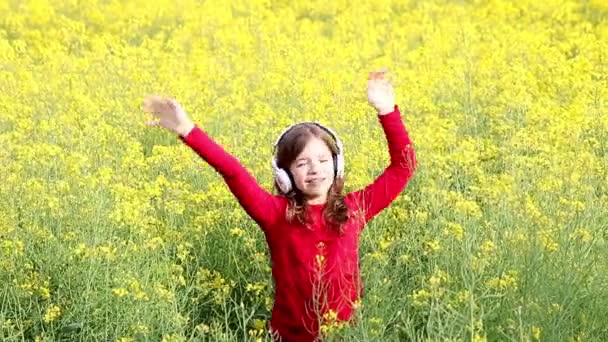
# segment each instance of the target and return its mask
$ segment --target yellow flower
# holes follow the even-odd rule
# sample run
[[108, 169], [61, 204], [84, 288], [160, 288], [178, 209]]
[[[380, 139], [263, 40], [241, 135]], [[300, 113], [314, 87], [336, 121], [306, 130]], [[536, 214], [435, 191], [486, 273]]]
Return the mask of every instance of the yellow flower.
[[425, 289], [418, 289], [420, 290], [416, 290], [411, 294], [407, 296], [413, 301], [413, 302], [415, 306], [423, 306], [427, 304], [428, 304], [428, 300], [432, 297], [431, 293]]
[[186, 341], [186, 338], [177, 334], [167, 334], [169, 335], [164, 335], [161, 340], [161, 342], [181, 342]]
[[570, 234], [570, 238], [573, 239], [578, 239], [583, 242], [589, 242], [593, 239], [593, 235], [592, 234], [589, 230], [585, 228], [579, 227], [573, 232], [575, 233]]
[[152, 250], [157, 250], [164, 247], [164, 240], [160, 237], [154, 237], [154, 238], [146, 240], [144, 243], [144, 248]]
[[159, 299], [169, 302], [173, 302], [174, 298], [175, 300], [175, 295], [173, 291], [167, 289], [164, 285], [160, 284], [157, 284], [154, 288], [155, 293]]
[[551, 232], [545, 229], [544, 229], [540, 231], [540, 237], [542, 245], [543, 248], [550, 252], [554, 252], [558, 250], [559, 246], [557, 242], [551, 234]]
[[532, 335], [535, 340], [540, 340], [541, 336], [541, 328], [540, 328], [536, 326], [532, 326], [531, 331], [532, 329]]
[[506, 274], [499, 276], [491, 278], [486, 281], [486, 286], [491, 289], [503, 291], [511, 289], [517, 289], [518, 277], [516, 271], [511, 271]]
[[324, 265], [325, 260], [325, 256], [323, 255], [318, 254], [315, 256], [317, 268], [322, 268]]
[[141, 290], [135, 290], [134, 294], [133, 292], [133, 297], [136, 299], [144, 301], [148, 301], [149, 299], [149, 298], [146, 292]]
[[230, 234], [233, 236], [239, 237], [244, 235], [245, 231], [242, 229], [237, 227], [230, 229]]
[[[41, 298], [45, 299], [49, 299], [50, 297], [50, 290], [45, 286], [40, 286], [39, 289], [38, 288]], [[49, 285], [47, 284], [46, 284], [47, 286]]]
[[485, 240], [482, 244], [480, 249], [481, 251], [484, 255], [488, 255], [492, 254], [495, 250], [495, 246], [493, 242], [490, 240]]
[[258, 283], [248, 284], [246, 286], [246, 290], [254, 293], [257, 295], [259, 295], [265, 290], [266, 286], [266, 284], [265, 283], [257, 282]]
[[441, 245], [439, 241], [437, 240], [430, 240], [423, 243], [424, 250], [424, 253], [427, 254], [431, 254], [441, 249]]
[[394, 238], [383, 238], [379, 243], [380, 250], [384, 251], [388, 249], [394, 242], [395, 241]]
[[436, 289], [443, 285], [447, 282], [448, 278], [448, 277], [447, 273], [439, 269], [436, 269], [433, 274], [429, 277], [429, 282], [430, 288], [435, 289]]
[[480, 335], [479, 333], [475, 333], [473, 337], [472, 342], [486, 342], [487, 340], [485, 335]]
[[471, 295], [469, 290], [462, 290], [458, 292], [457, 297], [457, 301], [460, 303], [464, 303], [470, 300]]
[[61, 315], [61, 310], [59, 306], [55, 305], [50, 305], [47, 309], [43, 317], [44, 322], [49, 323], [53, 322], [58, 319]]
[[445, 234], [453, 236], [456, 240], [461, 241], [463, 241], [462, 240], [464, 236], [464, 227], [458, 223], [450, 222], [446, 224], [448, 225], [444, 231]]
[[196, 330], [204, 334], [208, 333], [210, 330], [209, 326], [205, 324], [202, 323], [196, 326]]
[[118, 297], [124, 297], [128, 295], [129, 293], [126, 289], [122, 288], [115, 288], [113, 289], [112, 290], [112, 294]]
[[338, 332], [345, 328], [347, 322], [339, 320], [337, 316], [337, 312], [333, 310], [329, 310], [323, 314], [323, 321], [320, 327], [321, 334], [325, 336], [329, 336]]

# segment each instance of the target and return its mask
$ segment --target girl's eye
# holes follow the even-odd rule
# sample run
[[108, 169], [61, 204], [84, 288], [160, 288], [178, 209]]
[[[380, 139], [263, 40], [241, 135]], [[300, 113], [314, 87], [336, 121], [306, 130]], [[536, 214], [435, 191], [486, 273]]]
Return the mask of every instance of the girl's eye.
[[320, 162], [324, 163], [328, 161], [329, 160], [320, 160]]

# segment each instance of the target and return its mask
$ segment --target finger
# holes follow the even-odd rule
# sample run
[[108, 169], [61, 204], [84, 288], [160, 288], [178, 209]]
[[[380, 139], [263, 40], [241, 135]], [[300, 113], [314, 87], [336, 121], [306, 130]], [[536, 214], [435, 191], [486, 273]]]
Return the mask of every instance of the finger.
[[379, 77], [374, 80], [373, 81], [375, 85], [381, 87], [386, 85], [388, 81], [380, 76], [377, 76]]
[[149, 95], [144, 99], [143, 103], [144, 111], [149, 112], [154, 112], [158, 111], [159, 104], [161, 101], [160, 102], [160, 97], [155, 95]]
[[181, 107], [181, 105], [174, 99], [170, 99], [169, 103], [168, 101], [169, 108], [173, 111], [178, 111]]
[[385, 87], [392, 87], [392, 81], [388, 79], [383, 79], [382, 81], [382, 85]]
[[151, 100], [149, 98], [145, 98], [142, 103], [142, 108], [144, 112], [150, 112], [151, 110]]
[[152, 104], [156, 103], [161, 102], [162, 98], [160, 96], [156, 95], [147, 95], [144, 100], [145, 101]]
[[146, 124], [151, 127], [155, 127], [160, 126], [160, 121], [152, 120], [148, 121], [147, 120]]
[[387, 92], [389, 93], [393, 91], [393, 88], [391, 84], [389, 83], [387, 83], [383, 85], [383, 89]]
[[389, 68], [383, 68], [381, 74], [382, 72], [382, 79], [387, 80], [391, 80], [393, 75], [388, 69]]
[[376, 79], [372, 79], [368, 80], [368, 88], [377, 88], [377, 87], [379, 84], [378, 80]]
[[171, 103], [175, 100], [173, 98], [168, 96], [164, 96], [163, 99], [163, 104], [164, 104], [169, 108], [171, 107]]
[[386, 81], [381, 79], [376, 79], [373, 84], [371, 84], [372, 87], [376, 89], [379, 89], [384, 90], [390, 87], [390, 86]]

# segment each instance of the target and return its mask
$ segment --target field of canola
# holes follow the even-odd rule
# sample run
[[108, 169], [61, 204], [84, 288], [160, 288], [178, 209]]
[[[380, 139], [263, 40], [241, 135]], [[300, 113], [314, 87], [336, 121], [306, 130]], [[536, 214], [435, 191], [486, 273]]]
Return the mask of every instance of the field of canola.
[[386, 140], [365, 95], [367, 71], [385, 66], [395, 73], [396, 97], [417, 152], [418, 171], [402, 195], [364, 230], [360, 252], [366, 294], [359, 307], [356, 327], [331, 321], [322, 328], [327, 340], [378, 341], [608, 341], [608, 1], [411, 0], [337, 1], [218, 1], [0, 0], [0, 219], [0, 340], [5, 341], [220, 341], [267, 340], [265, 322], [269, 319], [273, 290], [268, 252], [262, 233], [238, 205], [219, 175], [167, 131], [146, 127], [140, 103], [146, 94], [173, 95], [204, 130], [243, 163], [266, 189], [271, 190], [271, 145], [286, 125], [305, 120], [320, 121], [335, 129], [345, 143], [346, 191], [356, 190], [372, 181], [389, 164]]

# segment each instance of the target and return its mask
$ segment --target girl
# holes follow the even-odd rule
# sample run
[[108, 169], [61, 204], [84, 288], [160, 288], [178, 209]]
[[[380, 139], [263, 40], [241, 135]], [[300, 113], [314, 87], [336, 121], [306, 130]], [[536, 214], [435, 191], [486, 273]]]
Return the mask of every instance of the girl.
[[399, 109], [394, 100], [394, 91], [383, 70], [369, 72], [367, 93], [368, 101], [375, 109], [387, 139], [391, 162], [381, 175], [363, 189], [343, 195], [344, 175], [344, 153], [341, 141], [333, 131], [319, 123], [303, 122], [288, 128], [280, 135], [275, 144], [276, 154], [271, 163], [278, 195], [273, 195], [259, 186], [254, 178], [235, 157], [229, 154], [188, 118], [182, 107], [174, 99], [152, 96], [144, 99], [144, 111], [152, 113], [159, 119], [147, 123], [151, 126], [161, 126], [177, 134], [181, 140], [221, 174], [230, 189], [246, 212], [263, 230], [270, 250], [275, 291], [275, 298], [269, 330], [277, 341], [314, 341], [320, 338], [320, 327], [328, 317], [346, 321], [351, 318], [356, 301], [363, 295], [358, 262], [358, 247], [359, 235], [366, 223], [392, 202], [403, 190], [415, 171], [416, 163], [413, 145], [404, 126]]

